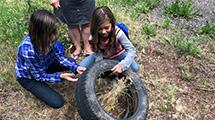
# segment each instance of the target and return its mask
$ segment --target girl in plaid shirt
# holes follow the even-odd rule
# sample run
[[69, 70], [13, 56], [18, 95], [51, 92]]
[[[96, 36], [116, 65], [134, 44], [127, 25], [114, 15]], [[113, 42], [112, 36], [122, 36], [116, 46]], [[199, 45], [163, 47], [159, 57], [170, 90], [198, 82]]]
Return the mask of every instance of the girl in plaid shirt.
[[[73, 80], [74, 74], [82, 74], [85, 70], [85, 68], [76, 63], [73, 59], [64, 56], [64, 46], [60, 42], [56, 40], [57, 32], [57, 19], [53, 14], [46, 10], [36, 10], [31, 16], [29, 26], [29, 34], [25, 36], [23, 40], [20, 44], [18, 48], [16, 67], [16, 76], [17, 80], [21, 85], [23, 87], [37, 97], [37, 98], [54, 108], [59, 108], [63, 106], [64, 102], [63, 97], [50, 87], [46, 82], [57, 83], [61, 82], [65, 80]], [[62, 71], [70, 70], [74, 73], [66, 72], [61, 72]]]

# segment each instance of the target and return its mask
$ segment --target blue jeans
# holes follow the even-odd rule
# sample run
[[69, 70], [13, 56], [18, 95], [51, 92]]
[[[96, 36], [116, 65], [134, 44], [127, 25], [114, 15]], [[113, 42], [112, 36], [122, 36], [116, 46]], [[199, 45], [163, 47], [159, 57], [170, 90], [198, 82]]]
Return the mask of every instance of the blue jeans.
[[[64, 104], [64, 100], [62, 96], [53, 89], [45, 82], [38, 81], [34, 79], [21, 78], [17, 78], [17, 80], [23, 88], [24, 88], [31, 93], [40, 100], [44, 102], [49, 106], [53, 108], [59, 108], [63, 106]], [[54, 63], [50, 65], [46, 72], [49, 73], [54, 73], [56, 72], [69, 70], [69, 69], [65, 67], [61, 67], [58, 63]]]
[[[80, 65], [80, 66], [88, 68], [95, 63], [96, 57], [95, 53], [93, 54], [92, 54], [86, 57], [79, 63]], [[138, 72], [140, 67], [138, 63], [133, 59], [132, 64], [131, 63], [130, 68], [133, 70], [131, 71]], [[120, 55], [112, 59], [120, 61], [124, 59], [126, 57], [126, 53], [125, 52]]]

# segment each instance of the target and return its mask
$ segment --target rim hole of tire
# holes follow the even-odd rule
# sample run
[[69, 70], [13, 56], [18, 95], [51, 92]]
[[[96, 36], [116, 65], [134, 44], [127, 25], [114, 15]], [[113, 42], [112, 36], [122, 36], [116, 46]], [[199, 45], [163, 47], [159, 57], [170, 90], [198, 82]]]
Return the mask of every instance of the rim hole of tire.
[[123, 119], [128, 118], [133, 115], [137, 108], [137, 98], [138, 100], [137, 94], [135, 91], [135, 89], [131, 78], [130, 78], [124, 74], [122, 74], [116, 75], [111, 72], [113, 71], [107, 71], [105, 72], [100, 74], [97, 78], [95, 82], [95, 89], [97, 98], [100, 104], [105, 111], [107, 113], [115, 118], [119, 119]]

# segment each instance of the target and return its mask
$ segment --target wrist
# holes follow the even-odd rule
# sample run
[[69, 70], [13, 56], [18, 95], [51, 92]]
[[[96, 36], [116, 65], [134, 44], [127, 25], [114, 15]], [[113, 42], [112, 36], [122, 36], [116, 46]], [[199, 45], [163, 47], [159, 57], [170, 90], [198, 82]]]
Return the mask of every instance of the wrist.
[[63, 79], [63, 73], [60, 73], [60, 79]]

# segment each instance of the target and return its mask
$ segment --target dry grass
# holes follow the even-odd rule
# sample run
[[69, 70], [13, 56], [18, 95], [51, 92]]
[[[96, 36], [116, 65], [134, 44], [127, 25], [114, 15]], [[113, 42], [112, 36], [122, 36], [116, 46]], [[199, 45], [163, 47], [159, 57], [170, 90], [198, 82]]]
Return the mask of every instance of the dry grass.
[[[120, 116], [125, 112], [125, 109], [124, 109], [120, 107], [122, 103], [122, 100], [120, 103], [120, 98], [126, 94], [126, 88], [127, 86], [124, 79], [122, 78], [120, 79], [116, 79], [115, 83], [112, 84], [114, 85], [110, 85], [106, 84], [108, 85], [104, 85], [108, 87], [108, 88], [104, 90], [99, 90], [99, 92], [97, 92], [98, 99], [100, 102], [100, 104], [105, 108], [103, 109], [109, 113], [111, 113], [119, 117]], [[97, 86], [97, 89], [104, 89], [104, 86], [103, 84], [102, 86], [99, 86], [103, 88], [98, 88]], [[102, 82], [101, 79], [100, 81]]]
[[[215, 64], [212, 62], [210, 62], [210, 59], [215, 57], [210, 48], [204, 50], [203, 52], [207, 52], [208, 55], [202, 58], [197, 58], [190, 56], [178, 56], [173, 49], [169, 46], [158, 43], [160, 42], [151, 41], [146, 49], [145, 57], [140, 61], [143, 61], [145, 72], [141, 72], [142, 79], [144, 79], [145, 85], [148, 90], [149, 98], [149, 111], [148, 120], [160, 119], [189, 120], [212, 120], [215, 116], [214, 112], [215, 110], [215, 104], [214, 97], [215, 99], [214, 89], [215, 79], [214, 77], [215, 73], [213, 69]], [[195, 76], [192, 81], [183, 80], [183, 75], [180, 71], [180, 65], [185, 64], [189, 67], [189, 72]], [[156, 49], [160, 49], [162, 52], [162, 54], [158, 53]], [[205, 43], [205, 45], [209, 43]]]
[[[214, 39], [212, 39], [207, 36], [198, 35], [198, 42], [203, 54], [201, 58], [197, 58], [187, 55], [177, 55], [173, 47], [168, 45], [164, 40], [172, 40], [171, 37], [181, 33], [183, 37], [191, 35], [189, 30], [184, 27], [197, 27], [205, 21], [212, 19], [210, 15], [205, 13], [210, 13], [209, 11], [214, 8], [213, 1], [198, 0], [194, 2], [199, 4], [203, 17], [190, 20], [189, 21], [178, 18], [171, 19], [171, 21], [166, 23], [165, 27], [161, 28], [158, 21], [162, 20], [163, 15], [161, 15], [163, 10], [159, 7], [148, 14], [141, 14], [135, 22], [129, 17], [127, 17], [127, 10], [119, 11], [121, 10], [111, 4], [110, 5], [119, 20], [129, 26], [132, 41], [138, 48], [141, 52], [136, 57], [141, 66], [141, 70], [140, 75], [148, 91], [149, 99], [149, 109], [148, 120], [213, 120], [215, 116], [215, 46]], [[50, 85], [65, 97], [65, 106], [59, 109], [53, 109], [45, 105], [22, 88], [15, 80], [15, 68], [16, 49], [10, 46], [10, 44], [0, 40], [0, 95], [0, 119], [7, 120], [81, 120], [75, 104], [74, 91], [75, 84], [70, 82], [66, 82], [62, 84], [54, 85]], [[156, 36], [153, 37], [146, 40], [140, 33], [142, 23], [147, 22], [157, 22], [159, 26], [156, 26]], [[184, 72], [189, 72], [193, 76], [191, 81], [186, 81], [182, 79], [183, 75], [180, 70], [180, 65], [186, 65], [188, 69]], [[181, 27], [184, 29], [174, 29], [177, 27]], [[106, 101], [111, 101], [104, 97]], [[113, 95], [118, 97], [118, 94]], [[114, 89], [121, 89], [116, 87]], [[107, 96], [111, 96], [108, 93]]]
[[[212, 120], [215, 116], [214, 112], [215, 110], [215, 97], [213, 89], [215, 88], [214, 70], [214, 54], [209, 52], [211, 50], [205, 48], [205, 52], [207, 50], [207, 56], [213, 57], [213, 59], [205, 58], [200, 61], [198, 59], [191, 57], [177, 57], [177, 55], [171, 47], [161, 45], [159, 42], [151, 42], [149, 46], [153, 48], [146, 48], [145, 56], [143, 57], [139, 52], [137, 56], [137, 60], [141, 63], [142, 68], [144, 67], [144, 72], [141, 68], [140, 76], [144, 81], [145, 85], [148, 90], [149, 98], [149, 112], [148, 119], [151, 120], [157, 119], [161, 120], [165, 119], [186, 120]], [[74, 90], [75, 84], [70, 82], [66, 82], [62, 84], [54, 85], [50, 85], [65, 97], [65, 106], [61, 108], [56, 110], [49, 107], [44, 104], [23, 89], [15, 80], [12, 75], [7, 81], [1, 72], [0, 92], [0, 118], [3, 118], [5, 120], [21, 119], [44, 120], [68, 120], [80, 120], [80, 117], [77, 111], [74, 98]], [[181, 78], [179, 67], [182, 63], [190, 66], [190, 72], [195, 75], [195, 79], [189, 82], [182, 79]], [[7, 62], [6, 57], [1, 60], [1, 65], [8, 63], [9, 68], [14, 68], [14, 59], [11, 59], [11, 62]], [[5, 44], [1, 43], [1, 50], [8, 51], [13, 50], [9, 47], [5, 47]], [[125, 87], [118, 88], [117, 86], [113, 88], [120, 91]], [[9, 69], [6, 71], [11, 74], [15, 74]], [[162, 54], [158, 53], [157, 50], [158, 49], [162, 50]], [[106, 96], [110, 96], [108, 92]], [[118, 94], [113, 95], [118, 97]], [[4, 72], [3, 68], [0, 69]], [[13, 84], [10, 84], [11, 80]]]

